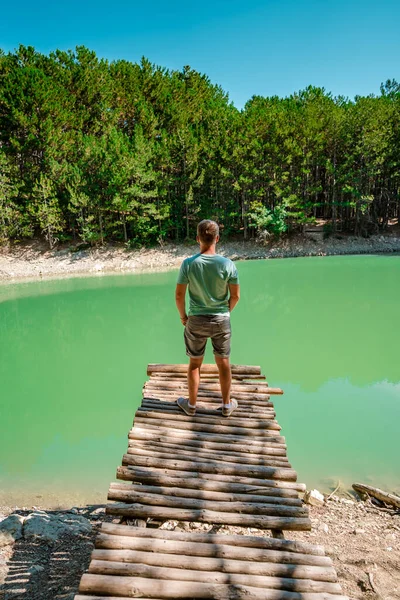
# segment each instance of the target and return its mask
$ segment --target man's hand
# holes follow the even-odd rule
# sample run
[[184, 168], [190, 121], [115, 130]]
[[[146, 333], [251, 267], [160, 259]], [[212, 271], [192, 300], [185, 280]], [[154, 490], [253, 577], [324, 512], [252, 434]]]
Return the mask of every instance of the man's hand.
[[177, 284], [176, 287], [175, 297], [176, 303], [177, 308], [180, 315], [180, 319], [183, 325], [185, 326], [187, 322], [188, 318], [187, 313], [186, 315], [185, 299], [187, 284]]
[[239, 284], [229, 284], [230, 297], [229, 300], [229, 308], [230, 312], [231, 312], [239, 301], [240, 297], [240, 288]]

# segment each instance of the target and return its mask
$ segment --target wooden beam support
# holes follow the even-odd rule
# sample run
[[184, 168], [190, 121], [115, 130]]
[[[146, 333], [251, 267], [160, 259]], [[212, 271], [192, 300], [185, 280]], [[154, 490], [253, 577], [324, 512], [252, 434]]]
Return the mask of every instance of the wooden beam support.
[[195, 470], [191, 471], [156, 467], [148, 468], [144, 465], [130, 465], [125, 467], [119, 467], [117, 471], [118, 477], [127, 480], [131, 480], [130, 473], [134, 481], [148, 481], [153, 480], [158, 477], [163, 476], [181, 479], [181, 487], [192, 486], [191, 482], [194, 480], [199, 482], [199, 485], [212, 484], [217, 486], [220, 482], [224, 489], [229, 489], [230, 484], [235, 485], [251, 486], [260, 490], [267, 489], [283, 489], [288, 489], [295, 490], [302, 493], [306, 491], [306, 485], [292, 481], [248, 477], [210, 473], [203, 473]]
[[187, 598], [213, 600], [309, 600], [343, 600], [343, 596], [334, 594], [316, 593], [292, 592], [279, 589], [261, 589], [256, 587], [244, 585], [220, 584], [175, 580], [168, 580], [167, 586], [164, 580], [157, 580], [146, 577], [130, 577], [84, 574], [78, 592], [117, 596], [134, 597], [161, 598], [166, 600], [180, 598]]
[[[166, 364], [150, 363], [147, 368], [147, 375], [164, 372], [171, 373], [187, 373], [188, 364]], [[231, 364], [231, 374], [246, 375], [252, 374], [255, 375], [261, 375], [261, 368], [258, 366], [237, 365]], [[218, 373], [218, 369], [216, 364], [203, 364], [201, 367], [201, 373]]]
[[[321, 566], [328, 566], [332, 564], [331, 558], [325, 556], [322, 546], [294, 540], [279, 540], [269, 537], [250, 535], [246, 536], [240, 535], [191, 532], [190, 533], [173, 530], [150, 530], [142, 531], [134, 527], [103, 522], [101, 526], [101, 533], [151, 540], [167, 540], [168, 544], [163, 544], [164, 551], [168, 553], [170, 548], [176, 548], [176, 553], [182, 555], [205, 556], [217, 556], [221, 558], [228, 558], [253, 561], [267, 560], [271, 562], [277, 562], [292, 563], [299, 560], [299, 564], [311, 564]], [[169, 545], [174, 542], [190, 543], [191, 547], [179, 545], [180, 546]], [[301, 555], [308, 555], [319, 557], [309, 562], [310, 558]], [[148, 547], [148, 552], [156, 552], [156, 547]], [[263, 553], [264, 550], [279, 552], [279, 554]], [[285, 553], [295, 553], [295, 556]]]

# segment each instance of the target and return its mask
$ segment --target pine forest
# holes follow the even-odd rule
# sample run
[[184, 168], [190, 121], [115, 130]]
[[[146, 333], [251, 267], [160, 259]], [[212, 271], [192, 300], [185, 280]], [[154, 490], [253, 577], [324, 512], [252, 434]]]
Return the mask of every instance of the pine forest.
[[235, 107], [222, 87], [212, 83], [208, 77], [186, 66], [180, 71], [170, 71], [143, 58], [139, 65], [123, 60], [108, 62], [83, 46], [71, 51], [54, 51], [47, 56], [30, 47], [21, 46], [13, 53], [0, 52], [0, 243], [42, 236], [52, 249], [58, 242], [97, 244], [121, 242], [131, 248], [193, 238], [198, 220], [211, 217], [222, 224], [222, 236], [245, 239], [291, 234], [323, 218], [327, 235], [343, 232], [366, 236], [385, 230], [400, 214], [400, 84], [391, 79], [381, 85], [380, 94], [353, 98], [335, 97], [324, 89], [310, 86], [285, 98], [252, 96], [241, 111]]

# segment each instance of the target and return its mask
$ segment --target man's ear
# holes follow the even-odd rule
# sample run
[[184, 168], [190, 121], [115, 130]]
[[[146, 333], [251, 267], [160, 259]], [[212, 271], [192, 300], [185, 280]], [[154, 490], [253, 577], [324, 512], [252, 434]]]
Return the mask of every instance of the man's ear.
[[220, 237], [218, 234], [215, 239], [215, 243], [219, 242]]
[[196, 242], [199, 243], [200, 243], [200, 239], [198, 235], [196, 235]]

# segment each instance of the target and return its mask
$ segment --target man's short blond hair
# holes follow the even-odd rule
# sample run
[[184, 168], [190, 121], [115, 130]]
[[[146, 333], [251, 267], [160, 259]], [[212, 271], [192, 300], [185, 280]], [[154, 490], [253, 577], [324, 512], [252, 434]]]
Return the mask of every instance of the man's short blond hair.
[[199, 238], [202, 243], [210, 245], [214, 243], [216, 239], [219, 234], [219, 226], [215, 221], [206, 219], [200, 222], [197, 227], [197, 234]]

